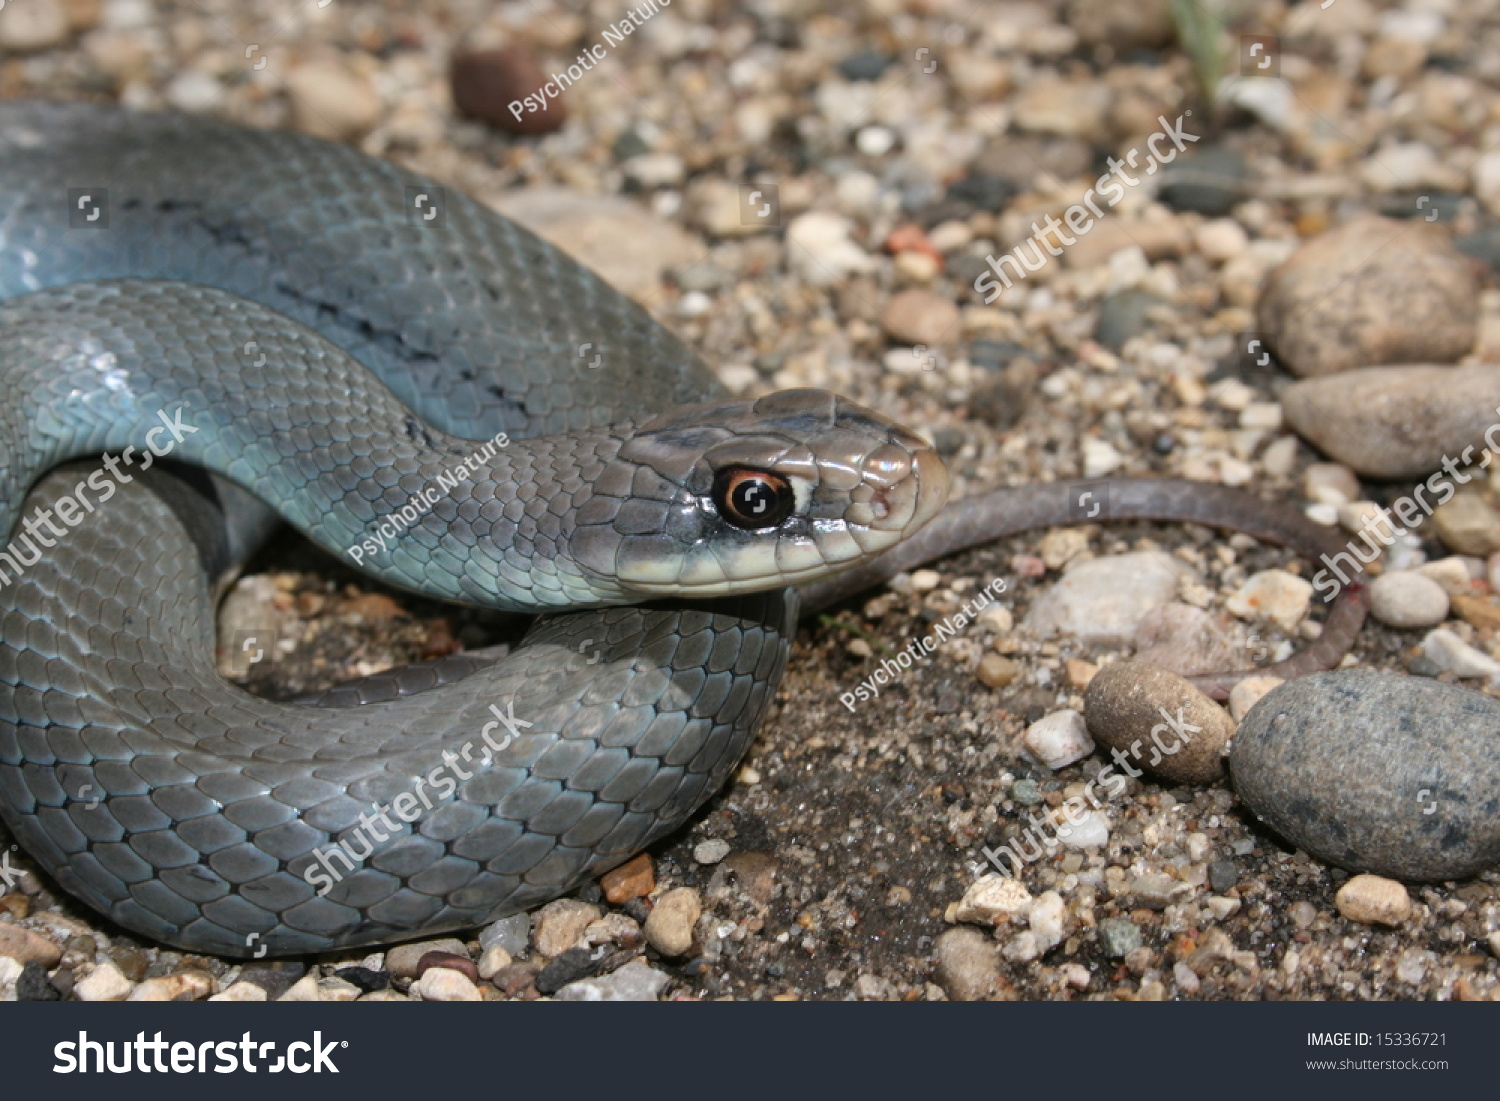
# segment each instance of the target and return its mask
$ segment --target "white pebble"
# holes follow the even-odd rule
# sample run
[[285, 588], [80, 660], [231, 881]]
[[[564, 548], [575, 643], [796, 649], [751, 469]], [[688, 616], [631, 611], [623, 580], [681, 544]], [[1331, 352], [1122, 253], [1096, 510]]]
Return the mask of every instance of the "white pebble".
[[1074, 817], [1074, 821], [1062, 823], [1058, 831], [1058, 836], [1066, 847], [1077, 849], [1100, 847], [1107, 844], [1109, 837], [1109, 821], [1101, 811], [1086, 809]]
[[1228, 703], [1231, 717], [1238, 723], [1260, 699], [1284, 682], [1281, 678], [1268, 676], [1248, 677], [1238, 683], [1231, 690]]
[[105, 960], [94, 967], [90, 973], [75, 984], [74, 993], [79, 1000], [92, 1002], [125, 1000], [131, 992], [134, 985], [112, 961]]
[[1431, 630], [1424, 639], [1422, 645], [1422, 653], [1442, 671], [1451, 672], [1460, 678], [1479, 677], [1492, 677], [1500, 674], [1500, 663], [1489, 657], [1466, 643], [1452, 631], [1442, 628]]
[[1088, 437], [1082, 444], [1084, 478], [1097, 479], [1115, 471], [1123, 464], [1124, 458], [1117, 449], [1106, 441]]
[[1053, 770], [1061, 769], [1091, 754], [1095, 747], [1082, 714], [1072, 709], [1065, 709], [1044, 717], [1031, 725], [1023, 735], [1023, 743], [1037, 759]]
[[428, 1001], [482, 1001], [483, 997], [472, 981], [464, 974], [451, 968], [434, 966], [427, 969], [411, 988], [411, 992]]
[[957, 921], [978, 924], [996, 924], [1001, 918], [1012, 919], [1026, 912], [1032, 901], [1032, 896], [1025, 886], [1015, 878], [987, 873], [969, 887], [956, 907], [953, 917]]
[[694, 859], [700, 864], [707, 865], [713, 865], [722, 861], [731, 852], [729, 843], [721, 839], [710, 839], [699, 843], [693, 850]]
[[1451, 603], [1448, 594], [1438, 582], [1429, 577], [1414, 571], [1385, 572], [1370, 584], [1371, 615], [1387, 626], [1406, 629], [1432, 627], [1446, 620]]
[[1278, 568], [1257, 573], [1247, 580], [1225, 603], [1231, 614], [1248, 619], [1268, 619], [1287, 631], [1292, 630], [1308, 613], [1312, 592], [1311, 583]]
[[876, 125], [865, 127], [859, 131], [856, 137], [856, 146], [862, 154], [872, 157], [882, 157], [893, 148], [898, 136], [887, 127]]
[[[1451, 556], [1419, 566], [1414, 572], [1435, 582], [1450, 596], [1469, 593], [1471, 580], [1484, 576], [1484, 563], [1478, 559], [1470, 559], [1463, 556]], [[1475, 563], [1475, 568], [1471, 568], [1470, 562]]]

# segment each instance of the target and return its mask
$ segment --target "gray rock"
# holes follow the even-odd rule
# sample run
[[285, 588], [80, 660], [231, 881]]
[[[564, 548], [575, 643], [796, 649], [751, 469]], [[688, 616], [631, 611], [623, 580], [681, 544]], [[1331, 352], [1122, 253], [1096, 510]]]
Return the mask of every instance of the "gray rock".
[[1222, 859], [1211, 862], [1208, 867], [1209, 884], [1215, 894], [1222, 895], [1235, 886], [1239, 879], [1239, 870], [1232, 860]]
[[1368, 216], [1357, 218], [1307, 243], [1269, 276], [1257, 309], [1257, 328], [1268, 339], [1282, 363], [1299, 376], [1315, 376], [1384, 363], [1452, 363], [1473, 348], [1477, 334], [1478, 287], [1468, 260], [1453, 247], [1444, 231], [1426, 225]]
[[1021, 778], [1013, 782], [1010, 789], [1010, 798], [1019, 805], [1026, 806], [1036, 806], [1042, 801], [1043, 797], [1039, 784], [1033, 779], [1027, 778]]
[[1041, 638], [1060, 633], [1072, 635], [1085, 642], [1112, 645], [1122, 644], [1133, 638], [1142, 619], [1149, 611], [1170, 601], [1176, 593], [1180, 577], [1187, 572], [1187, 567], [1161, 553], [1145, 551], [1078, 562], [1066, 571], [1060, 580], [1034, 601], [1025, 618], [1026, 625]]
[[1139, 928], [1128, 918], [1113, 917], [1100, 920], [1097, 929], [1097, 936], [1102, 950], [1108, 958], [1122, 958], [1135, 949], [1141, 947], [1143, 942]]
[[1149, 324], [1151, 310], [1171, 305], [1159, 296], [1137, 290], [1126, 290], [1108, 296], [1101, 303], [1093, 335], [1098, 342], [1118, 352], [1129, 339], [1144, 332]]
[[1471, 876], [1500, 861], [1500, 701], [1461, 687], [1417, 678], [1352, 669], [1321, 673], [1293, 680], [1270, 693], [1247, 715], [1234, 740], [1229, 764], [1235, 789], [1255, 813], [1287, 839], [1318, 858], [1351, 870], [1419, 882]]
[[1160, 195], [1163, 202], [1177, 210], [1197, 212], [1211, 217], [1224, 215], [1245, 196], [1247, 188], [1245, 159], [1235, 150], [1222, 147], [1210, 147], [1197, 150], [1179, 159], [1164, 170]]
[[669, 976], [652, 968], [642, 960], [635, 960], [609, 975], [570, 983], [559, 990], [554, 997], [561, 1001], [656, 1001], [669, 980]]
[[1366, 476], [1383, 479], [1422, 477], [1440, 468], [1445, 455], [1459, 460], [1466, 446], [1474, 446], [1474, 458], [1484, 446], [1484, 431], [1496, 421], [1495, 407], [1500, 406], [1500, 365], [1452, 367], [1422, 365], [1373, 367], [1297, 382], [1283, 392], [1281, 401], [1286, 422], [1309, 443]]

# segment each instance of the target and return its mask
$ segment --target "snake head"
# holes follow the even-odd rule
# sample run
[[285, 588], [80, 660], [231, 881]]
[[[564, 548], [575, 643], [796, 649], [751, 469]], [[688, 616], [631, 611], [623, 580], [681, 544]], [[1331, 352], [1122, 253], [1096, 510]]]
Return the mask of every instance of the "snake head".
[[661, 596], [709, 596], [810, 582], [858, 564], [900, 542], [930, 520], [947, 500], [948, 473], [927, 442], [869, 409], [822, 390], [798, 390], [776, 393], [754, 401], [729, 401], [678, 407], [654, 419], [628, 426], [622, 446], [579, 509], [570, 547], [578, 566], [600, 578], [611, 578], [627, 592]]

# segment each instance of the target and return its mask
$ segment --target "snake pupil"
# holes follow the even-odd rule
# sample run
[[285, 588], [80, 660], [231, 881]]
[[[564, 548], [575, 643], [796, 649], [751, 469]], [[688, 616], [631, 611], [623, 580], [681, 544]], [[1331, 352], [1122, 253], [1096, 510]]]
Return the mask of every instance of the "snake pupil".
[[738, 468], [730, 468], [720, 472], [716, 478], [713, 491], [713, 502], [720, 515], [729, 523], [742, 529], [755, 530], [775, 527], [790, 515], [795, 504], [795, 495], [791, 486], [784, 478], [767, 472]]

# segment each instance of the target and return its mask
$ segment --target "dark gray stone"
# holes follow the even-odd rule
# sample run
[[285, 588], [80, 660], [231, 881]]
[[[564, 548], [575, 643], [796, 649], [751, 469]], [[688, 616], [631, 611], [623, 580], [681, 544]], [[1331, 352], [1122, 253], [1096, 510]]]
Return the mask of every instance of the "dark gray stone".
[[894, 60], [890, 56], [874, 51], [862, 51], [839, 62], [837, 67], [841, 75], [852, 81], [877, 81]]
[[1357, 669], [1326, 672], [1293, 680], [1269, 693], [1246, 716], [1235, 736], [1230, 761], [1233, 785], [1252, 810], [1284, 838], [1322, 860], [1347, 869], [1417, 882], [1469, 877], [1500, 862], [1500, 702], [1481, 693], [1440, 682]]
[[1144, 332], [1149, 324], [1149, 313], [1154, 307], [1169, 305], [1164, 299], [1146, 292], [1137, 290], [1127, 290], [1110, 295], [1102, 301], [1094, 332], [1095, 340], [1117, 353], [1129, 339]]
[[1237, 151], [1227, 148], [1211, 147], [1198, 150], [1168, 166], [1164, 171], [1160, 196], [1163, 202], [1177, 210], [1191, 211], [1210, 216], [1224, 215], [1246, 195], [1246, 168], [1244, 159]]
[[1239, 879], [1239, 870], [1232, 860], [1217, 860], [1209, 863], [1208, 872], [1210, 887], [1215, 894], [1222, 895], [1236, 885]]

